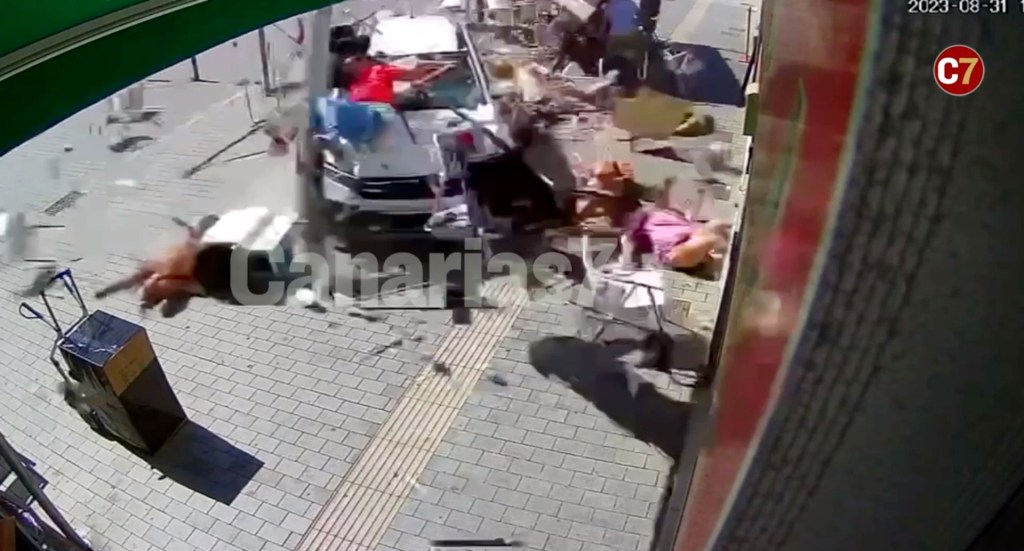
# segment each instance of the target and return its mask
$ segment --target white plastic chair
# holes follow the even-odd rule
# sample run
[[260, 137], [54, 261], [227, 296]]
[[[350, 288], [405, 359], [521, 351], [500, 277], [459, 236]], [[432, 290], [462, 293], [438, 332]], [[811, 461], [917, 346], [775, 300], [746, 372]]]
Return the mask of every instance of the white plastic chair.
[[[596, 340], [607, 327], [609, 322], [637, 326], [635, 319], [654, 317], [657, 333], [665, 333], [663, 311], [665, 303], [664, 278], [662, 269], [651, 266], [635, 265], [628, 259], [618, 258], [600, 267], [594, 264], [595, 253], [589, 235], [584, 234], [580, 241], [580, 252], [585, 273], [585, 284], [592, 294], [590, 298], [591, 305], [576, 301], [575, 305], [583, 308], [590, 319], [597, 317], [600, 323], [590, 340]], [[622, 245], [615, 245], [613, 255], [623, 251]], [[651, 330], [649, 326], [640, 329]]]
[[486, 0], [485, 5], [485, 10], [486, 18], [498, 26], [511, 27], [516, 24], [516, 10], [510, 0]]
[[159, 119], [154, 118], [167, 110], [160, 106], [149, 106], [145, 104], [145, 82], [140, 82], [109, 97], [107, 101], [108, 107], [107, 124], [127, 124], [150, 121], [159, 123]]

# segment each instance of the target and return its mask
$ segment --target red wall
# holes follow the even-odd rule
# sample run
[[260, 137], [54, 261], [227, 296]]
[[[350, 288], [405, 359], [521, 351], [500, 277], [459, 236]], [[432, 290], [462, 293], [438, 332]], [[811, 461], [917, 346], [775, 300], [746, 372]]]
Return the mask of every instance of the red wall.
[[[759, 428], [773, 406], [773, 390], [783, 370], [787, 345], [798, 335], [798, 315], [814, 287], [814, 262], [827, 234], [832, 203], [842, 182], [841, 165], [858, 84], [858, 73], [868, 31], [870, 2], [853, 0], [765, 0], [761, 32], [764, 39], [760, 89], [760, 110], [754, 142], [754, 153], [735, 298], [724, 358], [716, 383], [712, 409], [713, 438], [700, 455], [677, 541], [676, 551], [706, 551], [720, 521], [728, 515], [730, 495], [743, 480], [744, 463], [757, 444]], [[782, 298], [781, 320], [769, 328], [744, 323], [758, 296], [766, 290]]]

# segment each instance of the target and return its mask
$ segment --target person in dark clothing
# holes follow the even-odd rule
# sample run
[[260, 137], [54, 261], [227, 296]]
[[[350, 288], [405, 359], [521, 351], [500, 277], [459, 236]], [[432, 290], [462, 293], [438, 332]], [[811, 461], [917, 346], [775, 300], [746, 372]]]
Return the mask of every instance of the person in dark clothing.
[[344, 24], [342, 25], [337, 25], [332, 27], [330, 31], [330, 39], [335, 40], [355, 37], [357, 33], [353, 25]]
[[330, 51], [335, 54], [339, 44], [341, 44], [351, 40], [357, 37], [357, 33], [355, 29], [352, 25], [339, 25], [331, 28], [329, 40], [330, 42]]
[[594, 13], [585, 22], [569, 13], [561, 14], [553, 23], [555, 31], [560, 36], [560, 41], [558, 58], [553, 66], [556, 71], [573, 62], [577, 63], [586, 75], [597, 75], [599, 68], [599, 62], [604, 50], [604, 29], [603, 12], [599, 9], [595, 9]]

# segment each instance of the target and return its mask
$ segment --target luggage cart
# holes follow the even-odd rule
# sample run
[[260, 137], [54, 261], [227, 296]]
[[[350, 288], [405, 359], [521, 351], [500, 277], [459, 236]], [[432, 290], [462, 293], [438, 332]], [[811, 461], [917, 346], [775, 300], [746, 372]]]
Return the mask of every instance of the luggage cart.
[[46, 315], [24, 301], [19, 305], [19, 314], [24, 318], [42, 321], [57, 334], [50, 348], [48, 359], [63, 380], [62, 388], [64, 401], [77, 411], [82, 418], [93, 430], [106, 437], [110, 437], [111, 433], [100, 414], [92, 408], [81, 406], [84, 404], [83, 395], [86, 390], [81, 386], [92, 384], [85, 373], [70, 366], [66, 370], [57, 357], [60, 344], [67, 334], [51, 304], [46, 291], [59, 281], [80, 309], [80, 315], [67, 326], [68, 332], [78, 325], [90, 314], [69, 269], [65, 269], [51, 276], [38, 295], [46, 311]]
[[[65, 400], [94, 431], [106, 438], [116, 440], [146, 454], [155, 454], [187, 420], [185, 413], [173, 392], [156, 357], [145, 330], [139, 326], [100, 310], [89, 312], [69, 268], [52, 275], [38, 294], [45, 310], [45, 314], [26, 302], [20, 303], [19, 314], [24, 318], [44, 322], [56, 335], [47, 357], [62, 379], [61, 389]], [[77, 307], [77, 316], [70, 324], [62, 324], [48, 297], [49, 290], [59, 282]], [[67, 368], [63, 367], [58, 352]]]

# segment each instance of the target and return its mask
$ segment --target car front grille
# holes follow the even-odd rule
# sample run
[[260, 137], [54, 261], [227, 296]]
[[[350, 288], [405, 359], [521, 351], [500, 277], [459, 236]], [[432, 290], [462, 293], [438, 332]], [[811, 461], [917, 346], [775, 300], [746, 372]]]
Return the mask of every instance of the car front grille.
[[[329, 179], [343, 185], [356, 192], [362, 199], [376, 201], [396, 201], [427, 200], [434, 199], [435, 195], [430, 183], [432, 177], [390, 178], [383, 177], [373, 178], [353, 179], [330, 165], [324, 167], [324, 175]], [[444, 193], [445, 198], [462, 195], [461, 183], [457, 181], [450, 181], [445, 184]]]
[[358, 193], [363, 199], [376, 201], [421, 200], [434, 198], [434, 193], [427, 178], [383, 179], [362, 179], [359, 184]]
[[[364, 179], [359, 182], [358, 193], [363, 199], [377, 201], [400, 201], [434, 199], [435, 195], [427, 177], [419, 178], [385, 179]], [[445, 184], [444, 197], [453, 197], [461, 194], [461, 184], [456, 181], [450, 181]]]

